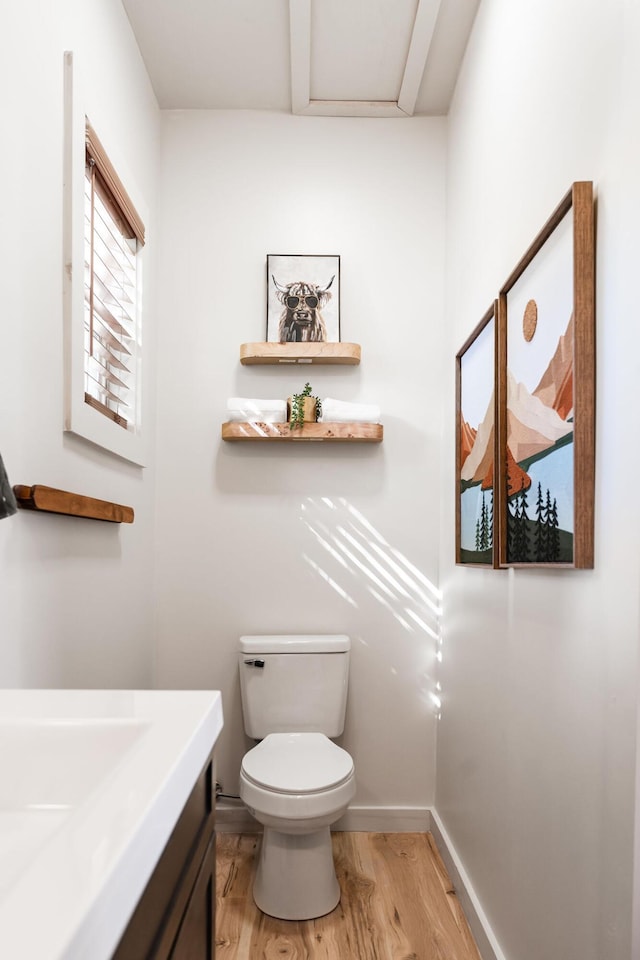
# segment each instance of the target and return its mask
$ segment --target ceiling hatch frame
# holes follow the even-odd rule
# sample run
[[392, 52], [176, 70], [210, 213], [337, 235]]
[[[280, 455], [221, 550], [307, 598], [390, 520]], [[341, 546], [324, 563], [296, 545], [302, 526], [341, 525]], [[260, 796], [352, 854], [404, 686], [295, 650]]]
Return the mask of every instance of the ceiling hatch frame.
[[403, 77], [397, 101], [331, 100], [310, 99], [311, 42], [311, 0], [289, 0], [290, 26], [292, 113], [297, 115], [320, 116], [379, 117], [412, 117], [414, 111], [442, 0], [418, 0], [417, 8]]

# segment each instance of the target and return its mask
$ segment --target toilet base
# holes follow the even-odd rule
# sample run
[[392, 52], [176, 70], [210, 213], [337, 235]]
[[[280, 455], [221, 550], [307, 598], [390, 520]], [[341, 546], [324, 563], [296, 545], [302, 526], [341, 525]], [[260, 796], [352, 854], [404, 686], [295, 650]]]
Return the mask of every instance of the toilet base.
[[265, 825], [253, 892], [254, 902], [263, 913], [283, 920], [307, 920], [322, 916], [332, 911], [340, 901], [340, 890], [335, 871], [329, 826], [306, 834], [285, 834]]

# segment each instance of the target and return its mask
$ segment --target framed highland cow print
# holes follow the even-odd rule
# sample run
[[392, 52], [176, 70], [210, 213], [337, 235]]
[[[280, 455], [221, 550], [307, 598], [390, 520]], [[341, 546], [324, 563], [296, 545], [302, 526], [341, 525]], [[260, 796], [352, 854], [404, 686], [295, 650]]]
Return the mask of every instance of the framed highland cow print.
[[500, 566], [555, 566], [577, 568], [593, 568], [594, 492], [595, 298], [595, 256], [593, 183], [576, 181], [559, 204], [501, 290], [498, 303], [498, 528]]
[[292, 342], [340, 342], [340, 257], [336, 255], [267, 255], [267, 341], [283, 343]]
[[495, 534], [497, 526], [494, 496], [496, 452], [496, 391], [497, 311], [495, 303], [487, 312], [456, 356], [456, 563], [489, 567], [497, 566], [498, 558]]

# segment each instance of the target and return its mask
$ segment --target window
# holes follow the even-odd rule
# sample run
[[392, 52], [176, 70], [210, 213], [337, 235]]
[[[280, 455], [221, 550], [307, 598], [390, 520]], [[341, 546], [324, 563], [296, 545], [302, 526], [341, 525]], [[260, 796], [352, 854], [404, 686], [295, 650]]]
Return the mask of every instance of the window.
[[124, 429], [135, 427], [137, 404], [138, 332], [138, 251], [144, 244], [144, 226], [91, 125], [87, 121], [84, 196], [84, 402]]
[[[138, 155], [122, 126], [120, 108], [108, 98], [93, 98], [70, 50], [64, 54], [63, 259], [64, 373], [64, 431], [140, 467], [147, 463], [150, 439], [147, 425], [149, 405], [142, 380], [148, 367], [147, 344], [152, 342], [144, 333], [141, 306], [146, 300], [142, 288], [150, 244], [145, 245], [144, 221], [150, 218], [146, 195], [148, 160]], [[96, 130], [105, 138], [97, 139]]]

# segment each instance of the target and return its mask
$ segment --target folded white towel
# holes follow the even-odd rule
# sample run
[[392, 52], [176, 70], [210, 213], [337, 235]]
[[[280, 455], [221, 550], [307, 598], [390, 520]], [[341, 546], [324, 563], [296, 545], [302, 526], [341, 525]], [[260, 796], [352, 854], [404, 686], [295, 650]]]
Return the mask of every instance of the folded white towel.
[[251, 412], [244, 410], [227, 410], [227, 420], [230, 422], [245, 422], [249, 421], [253, 422], [270, 423], [283, 423], [287, 422], [286, 411], [285, 413], [265, 411], [259, 413]]
[[324, 398], [322, 402], [322, 411], [321, 422], [362, 422], [379, 423], [381, 414], [379, 405], [341, 401], [331, 398]]
[[286, 400], [252, 398], [232, 397], [227, 400], [227, 416], [230, 421], [242, 421], [253, 420], [270, 423], [287, 422], [287, 407]]

